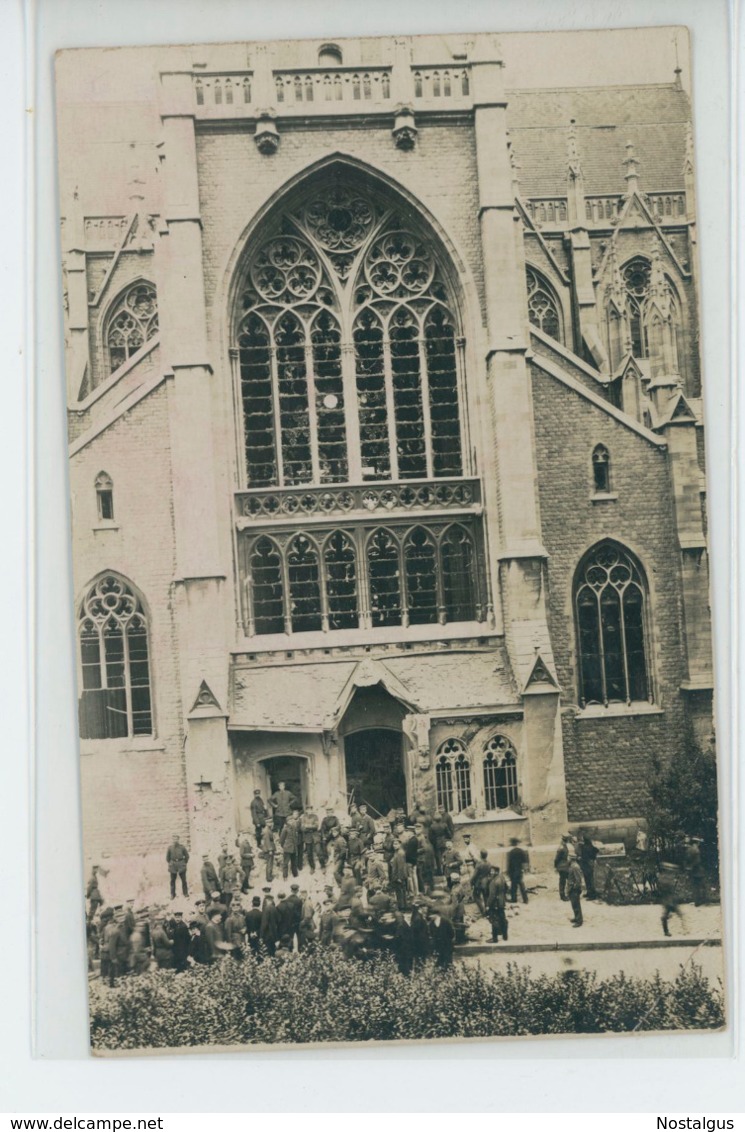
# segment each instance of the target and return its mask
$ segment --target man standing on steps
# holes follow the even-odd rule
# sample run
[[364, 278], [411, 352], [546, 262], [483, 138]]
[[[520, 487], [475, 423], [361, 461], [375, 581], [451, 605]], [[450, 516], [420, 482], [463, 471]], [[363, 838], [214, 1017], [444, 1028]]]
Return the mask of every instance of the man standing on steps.
[[278, 786], [278, 790], [273, 793], [269, 799], [269, 803], [272, 809], [274, 817], [274, 827], [276, 832], [281, 833], [297, 802], [297, 800], [291, 792], [285, 789], [285, 782], [280, 782]]
[[583, 916], [581, 902], [583, 876], [576, 855], [573, 849], [568, 850], [568, 857], [569, 865], [566, 880], [566, 890], [567, 896], [571, 903], [573, 914], [572, 925], [576, 927], [583, 926]]
[[220, 888], [220, 884], [218, 874], [214, 865], [211, 861], [207, 852], [202, 855], [202, 865], [200, 873], [200, 877], [206, 900], [210, 900], [212, 893]]
[[277, 847], [273, 830], [271, 824], [267, 823], [264, 828], [260, 845], [261, 853], [265, 863], [265, 878], [268, 883], [272, 883], [274, 864]]
[[267, 808], [263, 800], [259, 789], [255, 789], [250, 806], [251, 819], [255, 832], [257, 846], [260, 846], [263, 832], [269, 816]]
[[168, 865], [170, 880], [170, 893], [172, 900], [176, 895], [176, 878], [180, 876], [183, 896], [188, 896], [188, 890], [186, 872], [189, 856], [188, 850], [180, 843], [178, 834], [174, 834], [173, 840], [166, 853], [166, 860]]

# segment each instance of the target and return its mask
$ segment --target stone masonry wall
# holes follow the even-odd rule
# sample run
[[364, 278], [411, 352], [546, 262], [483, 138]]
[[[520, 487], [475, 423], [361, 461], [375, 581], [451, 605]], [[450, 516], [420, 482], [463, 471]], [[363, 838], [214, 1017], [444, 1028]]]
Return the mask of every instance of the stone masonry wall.
[[[548, 553], [549, 619], [558, 676], [562, 692], [562, 719], [569, 816], [571, 822], [613, 819], [644, 815], [652, 755], [666, 761], [683, 738], [685, 706], [679, 687], [685, 676], [680, 579], [666, 453], [554, 379], [532, 366], [537, 459], [543, 539]], [[576, 648], [571, 588], [576, 567], [585, 550], [607, 536], [625, 544], [640, 559], [648, 579], [652, 629], [648, 649], [658, 714], [598, 718], [578, 717]], [[611, 462], [611, 490], [619, 497], [614, 501], [592, 502], [591, 451], [598, 442], [608, 446]]]
[[[76, 606], [92, 579], [108, 568], [127, 577], [144, 596], [150, 617], [150, 652], [155, 731], [153, 739], [81, 741], [82, 768], [81, 772], [86, 856], [139, 854], [164, 850], [174, 832], [188, 836], [183, 757], [183, 736], [175, 639], [170, 596], [174, 567], [170, 448], [167, 387], [162, 385], [72, 458], [70, 472], [73, 516], [75, 597]], [[110, 474], [114, 487], [114, 526], [102, 529], [98, 519], [94, 480], [101, 470]]]

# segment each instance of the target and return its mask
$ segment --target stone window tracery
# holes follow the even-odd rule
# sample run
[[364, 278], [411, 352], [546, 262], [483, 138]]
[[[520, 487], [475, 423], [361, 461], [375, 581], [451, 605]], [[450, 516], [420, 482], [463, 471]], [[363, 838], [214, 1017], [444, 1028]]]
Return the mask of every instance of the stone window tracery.
[[458, 739], [447, 739], [438, 749], [435, 761], [435, 772], [437, 803], [438, 808], [450, 813], [459, 813], [472, 805], [472, 790], [471, 765], [465, 744]]
[[318, 529], [305, 533], [247, 536], [248, 635], [260, 635], [431, 624], [474, 621], [482, 619], [484, 602], [480, 599], [474, 535], [464, 524], [433, 521], [425, 525]]
[[485, 743], [482, 765], [485, 810], [490, 811], [513, 808], [519, 801], [519, 789], [517, 767], [517, 756], [514, 746], [505, 736], [495, 735]]
[[580, 564], [575, 581], [575, 605], [579, 659], [580, 703], [583, 707], [589, 704], [630, 703], [652, 699], [646, 648], [647, 626], [647, 586], [640, 566], [624, 547], [607, 540], [593, 549]]
[[[650, 328], [651, 322], [649, 314], [650, 292], [652, 280], [652, 265], [648, 259], [638, 255], [626, 263], [621, 270], [621, 274], [628, 321], [628, 331], [632, 355], [636, 358], [643, 359], [650, 356]], [[674, 290], [668, 279], [664, 278], [664, 286], [669, 313], [673, 328], [672, 339], [673, 365], [677, 367], [678, 337], [680, 329], [680, 319], [679, 308]]]
[[81, 604], [78, 617], [78, 635], [81, 672], [79, 708], [80, 735], [82, 739], [105, 739], [153, 735], [148, 629], [147, 617], [141, 603], [128, 582], [114, 574], [105, 574], [91, 586]]
[[261, 242], [250, 256], [239, 293], [236, 338], [244, 419], [246, 475], [249, 487], [434, 478], [463, 475], [463, 445], [460, 402], [460, 350], [454, 306], [432, 244], [416, 232], [416, 225], [361, 188], [337, 184], [281, 217], [280, 230]]
[[526, 271], [527, 297], [529, 321], [551, 337], [563, 343], [564, 339], [562, 325], [562, 320], [558, 303], [549, 284], [534, 268], [527, 266]]
[[158, 317], [156, 289], [152, 284], [145, 282], [138, 282], [127, 288], [119, 297], [114, 304], [107, 320], [105, 343], [108, 356], [108, 369], [111, 374], [118, 369], [148, 341], [158, 333]]

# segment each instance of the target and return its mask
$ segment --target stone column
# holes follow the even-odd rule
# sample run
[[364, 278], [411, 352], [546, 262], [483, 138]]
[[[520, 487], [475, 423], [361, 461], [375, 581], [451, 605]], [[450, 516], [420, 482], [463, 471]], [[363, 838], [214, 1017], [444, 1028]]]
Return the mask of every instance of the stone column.
[[[523, 245], [516, 237], [513, 189], [506, 123], [506, 103], [498, 48], [485, 37], [479, 40], [479, 54], [472, 61], [473, 90], [480, 208], [481, 245], [484, 272], [487, 339], [486, 373], [496, 455], [499, 538], [492, 537], [492, 546], [499, 546], [499, 589], [504, 613], [505, 635], [511, 662], [520, 688], [527, 684], [538, 647], [549, 665], [552, 659], [545, 605], [545, 553], [541, 541], [530, 372], [527, 360], [528, 326]], [[537, 784], [530, 791], [530, 806], [541, 806], [548, 779], [532, 763], [535, 743], [525, 753], [527, 778]], [[533, 695], [536, 705], [526, 709], [526, 715], [550, 715], [557, 728], [556, 687], [548, 691], [549, 708], [539, 709], [540, 688]], [[561, 737], [558, 731], [555, 740], [561, 751]]]
[[[206, 788], [195, 787], [205, 774], [205, 759], [210, 764], [210, 824], [232, 826], [233, 816], [230, 788], [230, 752], [226, 726], [230, 605], [217, 515], [228, 516], [227, 501], [217, 499], [216, 456], [213, 434], [213, 369], [208, 355], [194, 114], [195, 104], [191, 73], [166, 73], [161, 75], [164, 195], [163, 237], [158, 244], [158, 294], [163, 367], [174, 376], [169, 388], [169, 408], [175, 543], [175, 572], [172, 598], [177, 637], [182, 707], [184, 715], [186, 772], [190, 817], [193, 828], [201, 829]], [[191, 720], [203, 680], [207, 685], [214, 701], [211, 711]]]

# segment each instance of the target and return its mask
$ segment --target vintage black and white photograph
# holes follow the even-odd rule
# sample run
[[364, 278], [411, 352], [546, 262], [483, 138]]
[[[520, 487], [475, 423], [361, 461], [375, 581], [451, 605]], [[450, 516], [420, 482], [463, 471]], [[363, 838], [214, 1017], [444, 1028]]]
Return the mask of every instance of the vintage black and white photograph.
[[486, 33], [66, 50], [55, 60], [64, 320], [84, 863], [75, 915], [86, 920], [91, 1050], [95, 1055], [324, 1044], [717, 1030], [726, 1025], [705, 463], [703, 366], [689, 35], [683, 26], [632, 31]]

